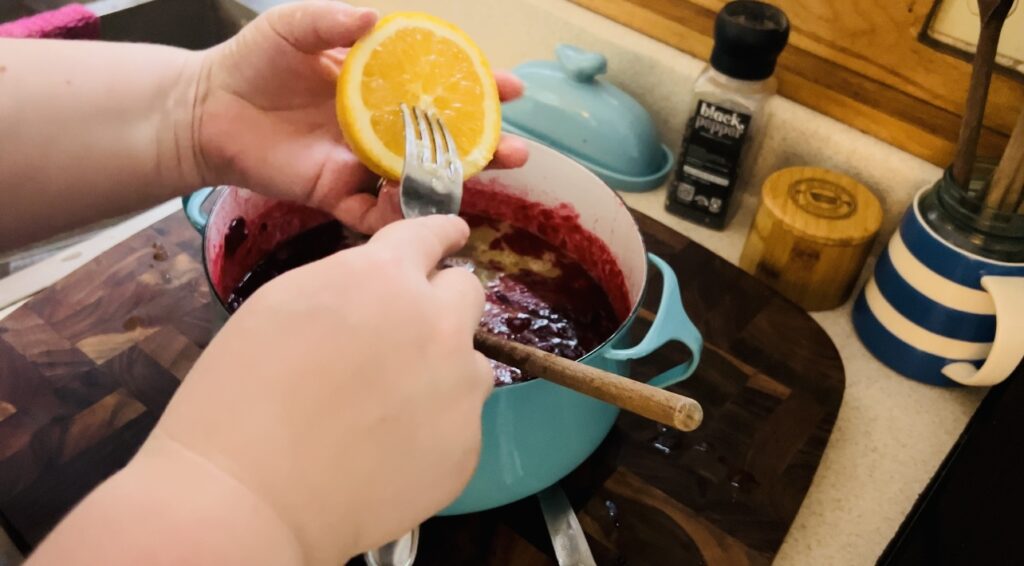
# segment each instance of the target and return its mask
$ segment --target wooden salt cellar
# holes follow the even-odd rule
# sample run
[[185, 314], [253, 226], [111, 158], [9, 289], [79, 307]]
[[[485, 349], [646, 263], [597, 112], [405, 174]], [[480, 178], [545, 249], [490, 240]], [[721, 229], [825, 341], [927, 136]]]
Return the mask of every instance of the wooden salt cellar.
[[809, 311], [830, 309], [843, 304], [850, 294], [881, 224], [882, 210], [877, 197], [866, 187], [846, 175], [817, 167], [792, 167], [777, 171], [766, 180], [762, 188], [762, 199], [739, 261], [740, 267]]

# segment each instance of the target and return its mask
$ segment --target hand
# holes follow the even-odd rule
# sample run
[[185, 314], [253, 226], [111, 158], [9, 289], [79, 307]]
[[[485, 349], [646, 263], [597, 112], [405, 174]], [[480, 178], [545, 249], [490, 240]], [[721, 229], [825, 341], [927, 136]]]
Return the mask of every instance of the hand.
[[[293, 200], [331, 212], [349, 227], [369, 234], [401, 216], [394, 185], [385, 185], [377, 197], [370, 193], [379, 179], [361, 165], [345, 144], [335, 117], [335, 82], [347, 48], [372, 28], [378, 18], [375, 12], [332, 1], [317, 1], [281, 6], [264, 13], [228, 42], [205, 53], [198, 81], [198, 97], [194, 128], [202, 177], [209, 183], [232, 183], [278, 198]], [[492, 167], [519, 167], [527, 160], [526, 147], [516, 138], [504, 138], [498, 146]], [[506, 101], [522, 95], [522, 83], [509, 73], [495, 73], [501, 99]]]
[[473, 349], [472, 337], [483, 310], [484, 294], [475, 276], [460, 267], [434, 271], [439, 260], [463, 247], [470, 231], [464, 221], [451, 215], [394, 222], [376, 233], [369, 242], [280, 276], [255, 293], [221, 330], [177, 392], [140, 456], [164, 443], [178, 444], [234, 478], [277, 512], [295, 534], [311, 564], [341, 564], [347, 555], [376, 547], [399, 536], [443, 508], [461, 492], [476, 466], [479, 452], [482, 405], [492, 387], [493, 375], [487, 360]]

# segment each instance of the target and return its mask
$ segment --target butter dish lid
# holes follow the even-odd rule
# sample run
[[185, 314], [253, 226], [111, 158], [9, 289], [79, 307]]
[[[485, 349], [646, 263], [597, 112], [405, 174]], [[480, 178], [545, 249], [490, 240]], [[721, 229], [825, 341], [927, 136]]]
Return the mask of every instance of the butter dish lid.
[[526, 84], [523, 97], [503, 105], [503, 129], [546, 145], [571, 157], [589, 169], [613, 188], [628, 191], [641, 191], [655, 188], [661, 185], [673, 167], [674, 156], [671, 150], [659, 141], [656, 128], [647, 110], [632, 97], [609, 82], [598, 77], [607, 71], [607, 60], [603, 55], [565, 44], [556, 47], [556, 61], [529, 61], [512, 70]]

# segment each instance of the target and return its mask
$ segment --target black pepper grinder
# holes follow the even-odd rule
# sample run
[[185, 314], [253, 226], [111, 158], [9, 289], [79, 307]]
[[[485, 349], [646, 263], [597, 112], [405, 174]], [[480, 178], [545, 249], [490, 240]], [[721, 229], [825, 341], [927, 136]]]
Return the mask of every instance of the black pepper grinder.
[[782, 10], [769, 4], [753, 0], [736, 0], [723, 7], [716, 17], [714, 32], [714, 45], [709, 64], [697, 78], [689, 98], [687, 124], [675, 174], [669, 183], [666, 206], [668, 211], [691, 221], [719, 230], [724, 229], [731, 217], [730, 203], [734, 192], [744, 188], [763, 136], [761, 115], [765, 102], [776, 93], [777, 83], [773, 76], [777, 58], [787, 44], [790, 28], [788, 19]]

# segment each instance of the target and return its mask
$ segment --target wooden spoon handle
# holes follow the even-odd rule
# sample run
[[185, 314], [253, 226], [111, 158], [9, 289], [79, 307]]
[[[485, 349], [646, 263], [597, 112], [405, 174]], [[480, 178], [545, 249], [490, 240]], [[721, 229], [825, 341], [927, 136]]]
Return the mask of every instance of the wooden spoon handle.
[[952, 168], [952, 175], [955, 182], [966, 191], [974, 163], [983, 120], [994, 62], [1003, 25], [1013, 0], [986, 0], [980, 4], [981, 28], [974, 58], [966, 103]]
[[994, 209], [1002, 208], [1006, 211], [1011, 211], [1015, 208], [1019, 195], [1020, 185], [1024, 180], [1024, 108], [1022, 108], [1004, 152], [992, 177], [985, 203], [987, 207]]
[[1011, 182], [1010, 187], [1005, 198], [1003, 200], [1000, 210], [1004, 212], [1012, 212], [1022, 213], [1024, 210], [1019, 208], [1024, 207], [1024, 155], [1022, 155], [1016, 174]]
[[491, 359], [520, 369], [525, 373], [537, 376], [668, 426], [684, 431], [692, 431], [702, 423], [703, 411], [698, 402], [690, 398], [637, 381], [620, 376], [528, 346], [500, 338], [478, 330], [473, 338], [476, 349]]

